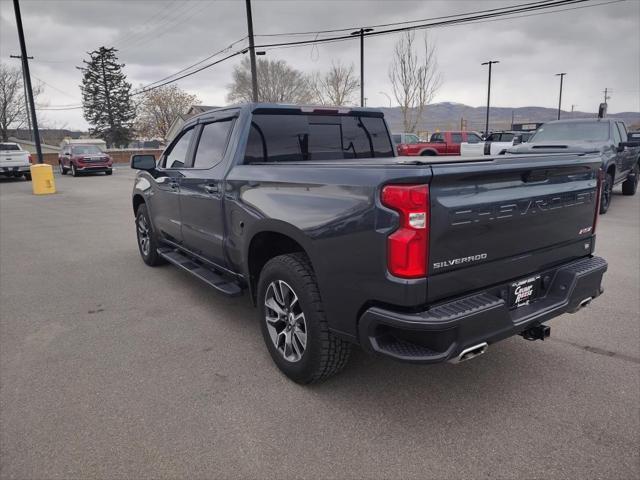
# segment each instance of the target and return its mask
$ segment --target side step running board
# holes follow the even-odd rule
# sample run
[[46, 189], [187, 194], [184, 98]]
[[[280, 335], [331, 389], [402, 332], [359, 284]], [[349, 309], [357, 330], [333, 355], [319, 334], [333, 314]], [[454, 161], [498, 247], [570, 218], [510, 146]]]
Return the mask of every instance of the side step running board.
[[217, 290], [222, 293], [229, 296], [238, 296], [242, 294], [242, 290], [238, 284], [229, 280], [212, 270], [202, 265], [195, 262], [187, 256], [174, 249], [168, 248], [158, 248], [158, 254], [169, 262], [187, 271]]

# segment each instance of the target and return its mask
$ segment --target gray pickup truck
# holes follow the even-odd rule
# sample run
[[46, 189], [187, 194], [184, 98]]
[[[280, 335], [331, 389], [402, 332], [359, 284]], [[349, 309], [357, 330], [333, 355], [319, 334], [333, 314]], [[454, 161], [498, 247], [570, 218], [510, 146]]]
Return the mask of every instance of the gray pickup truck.
[[552, 153], [588, 153], [597, 154], [601, 159], [601, 169], [604, 176], [600, 203], [600, 214], [606, 213], [611, 203], [613, 187], [617, 184], [622, 184], [622, 193], [627, 196], [636, 194], [640, 173], [640, 143], [637, 138], [627, 132], [624, 122], [614, 119], [586, 118], [588, 119], [573, 119], [553, 121], [543, 124], [527, 142], [513, 147], [507, 151], [517, 155]]
[[276, 365], [290, 378], [300, 383], [320, 382], [344, 367], [353, 344], [373, 353], [413, 363], [458, 362], [479, 356], [493, 343], [518, 333], [531, 341], [549, 336], [547, 321], [566, 312], [573, 313], [599, 296], [607, 261], [593, 255], [599, 194], [600, 156], [584, 154], [553, 154], [489, 157], [397, 157], [382, 112], [371, 109], [284, 106], [273, 104], [250, 104], [213, 110], [190, 119], [159, 159], [146, 155], [133, 155], [130, 165], [137, 170], [132, 199], [140, 255], [148, 265], [175, 264], [227, 296], [247, 293], [259, 310], [259, 321], [267, 348]]

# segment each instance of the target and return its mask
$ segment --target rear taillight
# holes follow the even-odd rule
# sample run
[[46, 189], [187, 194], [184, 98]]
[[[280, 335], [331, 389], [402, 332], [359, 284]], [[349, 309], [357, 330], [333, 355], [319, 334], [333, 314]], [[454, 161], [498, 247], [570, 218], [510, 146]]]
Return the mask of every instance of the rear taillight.
[[398, 155], [402, 155], [406, 153], [407, 151], [407, 145], [405, 144], [398, 144], [397, 149]]
[[592, 234], [595, 234], [600, 207], [602, 190], [602, 186], [604, 175], [605, 175], [603, 170], [599, 169], [597, 173], [597, 180], [595, 210], [594, 217], [593, 221]]
[[395, 276], [405, 278], [414, 278], [425, 277], [427, 273], [429, 234], [429, 189], [427, 184], [419, 185], [387, 185], [382, 189], [381, 200], [382, 204], [396, 211], [400, 215], [399, 227], [388, 237], [387, 250], [387, 262], [389, 272]]
[[31, 154], [28, 155], [28, 160], [31, 165], [33, 162], [33, 158]]

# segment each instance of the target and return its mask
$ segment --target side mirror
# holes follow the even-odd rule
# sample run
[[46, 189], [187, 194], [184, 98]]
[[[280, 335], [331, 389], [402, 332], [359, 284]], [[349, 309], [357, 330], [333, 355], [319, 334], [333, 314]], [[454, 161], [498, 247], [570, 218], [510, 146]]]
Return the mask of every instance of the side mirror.
[[138, 154], [136, 155], [132, 155], [130, 161], [130, 165], [132, 169], [143, 170], [149, 171], [156, 169], [156, 160], [154, 155], [144, 154]]

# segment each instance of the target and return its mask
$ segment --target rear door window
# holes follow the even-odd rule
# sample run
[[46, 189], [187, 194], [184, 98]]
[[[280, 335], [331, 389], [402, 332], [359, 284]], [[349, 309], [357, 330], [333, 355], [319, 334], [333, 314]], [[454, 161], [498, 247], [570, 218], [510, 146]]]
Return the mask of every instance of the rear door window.
[[205, 124], [200, 135], [194, 161], [194, 168], [199, 169], [208, 169], [218, 164], [223, 159], [227, 146], [232, 123], [232, 119], [228, 119], [212, 123]]
[[618, 145], [622, 140], [622, 138], [618, 129], [616, 125], [614, 124], [612, 124], [613, 136], [613, 141], [615, 145]]
[[617, 126], [619, 130], [623, 142], [624, 142], [628, 140], [628, 134], [626, 128], [626, 126], [621, 122], [617, 122]]

